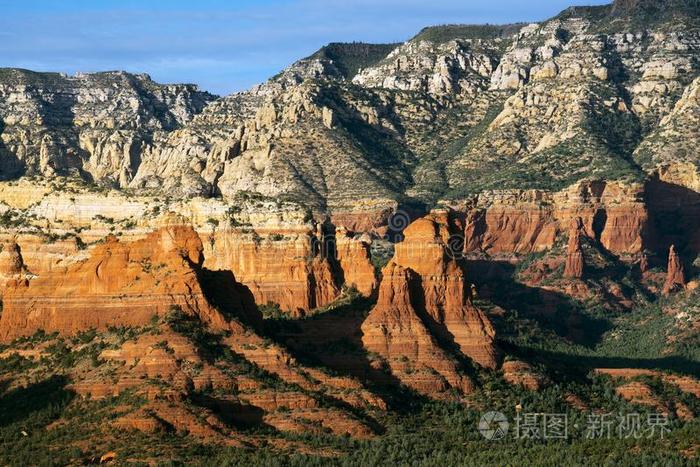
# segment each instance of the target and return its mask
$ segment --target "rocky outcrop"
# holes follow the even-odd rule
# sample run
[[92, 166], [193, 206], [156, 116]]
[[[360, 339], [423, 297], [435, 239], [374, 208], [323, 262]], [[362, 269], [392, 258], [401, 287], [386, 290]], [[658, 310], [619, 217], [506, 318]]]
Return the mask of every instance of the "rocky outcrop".
[[[237, 319], [221, 324], [202, 321], [202, 314], [189, 316], [183, 306], [182, 310], [172, 310], [159, 320], [150, 319], [145, 333], [143, 328], [132, 330], [134, 337], [102, 351], [92, 368], [76, 368], [70, 389], [81, 396], [97, 399], [117, 396], [126, 391], [132, 391], [147, 400], [146, 406], [115, 420], [116, 428], [152, 432], [167, 430], [186, 430], [207, 442], [223, 443], [232, 433], [232, 425], [247, 425], [270, 424], [282, 431], [321, 433], [325, 430], [360, 438], [372, 437], [375, 430], [343, 407], [386, 409], [384, 401], [368, 391], [356, 380], [348, 377], [331, 376], [318, 369], [301, 365], [283, 348], [261, 337]], [[103, 364], [111, 370], [106, 379]], [[336, 401], [330, 408], [325, 402]]]
[[[233, 207], [222, 199], [197, 198], [179, 201], [165, 201], [153, 196], [127, 196], [114, 189], [99, 194], [76, 183], [71, 183], [61, 189], [47, 195], [43, 185], [37, 186], [38, 200], [28, 205], [16, 227], [0, 234], [0, 242], [15, 239], [22, 249], [25, 262], [30, 270], [40, 276], [63, 269], [87, 258], [92, 244], [99, 242], [110, 232], [116, 232], [124, 239], [141, 239], [158, 226], [165, 210], [177, 213], [194, 226], [202, 240], [205, 259], [204, 267], [216, 271], [231, 271], [250, 288], [259, 304], [278, 303], [286, 310], [296, 313], [324, 306], [339, 297], [343, 286], [356, 288], [363, 295], [370, 296], [376, 288], [376, 277], [369, 253], [370, 237], [352, 233], [342, 226], [336, 227], [328, 223], [318, 230], [308, 209], [296, 203], [256, 197], [236, 197]], [[0, 191], [0, 202], [11, 203], [12, 212], [19, 212], [27, 201], [14, 195], [32, 187], [27, 181]]]
[[639, 272], [642, 274], [646, 273], [650, 268], [649, 259], [648, 255], [644, 253], [640, 259], [638, 266], [639, 268]]
[[472, 253], [487, 252], [491, 254], [505, 253], [509, 254], [542, 251], [549, 248], [553, 245], [558, 233], [558, 225], [549, 209], [528, 202], [518, 203], [503, 202], [499, 200], [487, 207], [473, 209], [468, 212], [467, 222], [465, 232], [465, 253]]
[[660, 413], [670, 413], [669, 403], [678, 417], [683, 420], [691, 420], [695, 418], [693, 411], [680, 400], [670, 400], [657, 392], [655, 384], [653, 387], [645, 382], [634, 380], [641, 377], [656, 379], [673, 386], [682, 392], [697, 397], [700, 393], [700, 381], [694, 377], [675, 375], [655, 370], [632, 368], [596, 368], [595, 373], [610, 376], [617, 381], [616, 393], [632, 403], [642, 405], [651, 406]]
[[564, 272], [564, 277], [579, 279], [583, 278], [584, 274], [585, 264], [582, 246], [583, 224], [582, 219], [578, 218], [572, 222], [569, 234], [569, 239], [567, 249], [567, 254]]
[[375, 268], [371, 261], [369, 244], [361, 238], [356, 238], [349, 233], [344, 229], [340, 228], [335, 230], [334, 241], [334, 247], [340, 272], [342, 276], [341, 282], [348, 287], [354, 287], [361, 295], [369, 297], [375, 292], [377, 285], [377, 280]]
[[[388, 403], [363, 385], [404, 386], [427, 397], [470, 400], [477, 383], [502, 374], [504, 382], [536, 392], [562, 381], [549, 381], [546, 359], [531, 363], [509, 358], [501, 365], [492, 318], [504, 329], [504, 343], [525, 339], [531, 323], [557, 339], [555, 346], [630, 339], [621, 327], [663, 287], [657, 260], [672, 243], [664, 294], [685, 288], [687, 293], [662, 303], [667, 351], [685, 350], [697, 330], [693, 298], [698, 286], [695, 267], [684, 271], [681, 255], [690, 263], [700, 251], [700, 180], [697, 155], [700, 97], [698, 22], [676, 9], [683, 1], [618, 0], [611, 6], [569, 9], [551, 20], [529, 25], [435, 27], [396, 47], [334, 43], [251, 90], [219, 99], [185, 85], [158, 85], [145, 76], [118, 72], [73, 76], [0, 69], [0, 294], [0, 343], [46, 330], [3, 347], [2, 356], [20, 361], [1, 383], [8, 392], [56, 372], [69, 377], [69, 390], [84, 398], [109, 398], [130, 392], [141, 407], [109, 404], [110, 427], [149, 433], [187, 431], [201, 442], [294, 449], [308, 440], [275, 438], [274, 431], [369, 438], [381, 431], [372, 418], [385, 419]], [[599, 370], [615, 378], [618, 396], [690, 419], [695, 409], [637, 377], [656, 379], [698, 396], [697, 379], [647, 370]], [[579, 410], [597, 411], [597, 400], [582, 386], [560, 398]], [[613, 312], [612, 328], [598, 337], [589, 333], [605, 322], [578, 309]], [[290, 318], [261, 320], [257, 305], [276, 317], [276, 307], [276, 303]], [[50, 369], [66, 348], [75, 364]], [[313, 454], [336, 456], [332, 448], [314, 446]], [[393, 254], [380, 277], [374, 268]], [[234, 426], [267, 427], [263, 434]], [[170, 210], [188, 219], [170, 222]], [[433, 206], [450, 206], [424, 216]], [[569, 234], [565, 256], [561, 240]]]
[[510, 360], [503, 363], [502, 368], [504, 380], [510, 384], [523, 387], [528, 390], [533, 391], [539, 391], [551, 383], [548, 378], [534, 370], [531, 365], [525, 362], [516, 360]]
[[[697, 187], [697, 160], [692, 150], [697, 124], [697, 53], [700, 37], [687, 7], [673, 1], [673, 7], [662, 8], [659, 15], [611, 13], [614, 8], [572, 9], [541, 23], [504, 26], [449, 26], [428, 28], [401, 45], [332, 44], [293, 65], [264, 84], [219, 100], [188, 85], [159, 85], [146, 76], [117, 72], [69, 76], [7, 69], [0, 74], [0, 117], [3, 121], [0, 166], [2, 177], [71, 175], [140, 192], [233, 197], [242, 191], [300, 200], [338, 218], [351, 204], [384, 200], [393, 204], [408, 197], [430, 202], [447, 193], [457, 198], [493, 189], [540, 189], [554, 193], [579, 181], [604, 178], [617, 181], [643, 178], [645, 174], [659, 172], [689, 188]], [[619, 222], [635, 221], [624, 216]]]
[[[74, 237], [52, 241], [45, 236], [40, 234], [21, 233], [16, 235], [14, 232], [9, 235], [20, 248], [23, 262], [27, 270], [36, 275], [41, 275], [51, 272], [59, 272], [64, 270], [70, 264], [86, 259], [87, 255], [86, 251], [80, 249]], [[109, 232], [101, 232], [103, 238]]]
[[364, 296], [371, 296], [377, 287], [376, 273], [371, 261], [368, 243], [341, 227], [336, 228], [331, 224], [313, 225], [301, 223], [289, 223], [282, 225], [264, 225], [251, 232], [245, 228], [221, 228], [204, 237], [206, 259], [204, 264], [208, 269], [232, 271], [240, 282], [246, 285], [254, 295], [256, 302], [262, 305], [273, 303], [279, 305], [282, 310], [298, 315], [329, 304], [340, 296], [342, 287], [353, 287]]
[[456, 225], [449, 212], [439, 211], [413, 222], [404, 232], [405, 239], [396, 245], [393, 262], [416, 273], [417, 279], [413, 293], [420, 312], [424, 312], [432, 329], [439, 337], [457, 345], [462, 353], [484, 367], [492, 368], [496, 366], [496, 351], [493, 344], [494, 331], [487, 317], [471, 303], [468, 286], [463, 267], [456, 259], [461, 257], [460, 227]]
[[676, 386], [682, 391], [693, 395], [700, 398], [700, 380], [691, 376], [681, 376], [654, 370], [634, 368], [596, 368], [595, 373], [608, 375], [614, 378], [627, 379], [637, 378], [643, 376], [660, 378], [665, 382]]
[[479, 90], [485, 90], [489, 77], [496, 68], [498, 53], [496, 47], [486, 47], [477, 40], [456, 40], [440, 43], [424, 40], [420, 36], [392, 51], [386, 58], [376, 65], [361, 71], [353, 80], [354, 83], [369, 87], [378, 87], [408, 91], [426, 92], [435, 96], [458, 95], [464, 98], [473, 97]]
[[[681, 97], [675, 104], [672, 111], [663, 117], [658, 128], [648, 136], [644, 140], [635, 151], [635, 158], [649, 170], [658, 172], [659, 178], [668, 183], [685, 187], [696, 192], [700, 191], [700, 160], [694, 150], [700, 140], [700, 135], [695, 131], [686, 131], [690, 128], [697, 128], [700, 123], [700, 77], [696, 79], [686, 87]], [[673, 65], [667, 61], [665, 65]]]
[[526, 254], [551, 249], [561, 233], [568, 230], [572, 222], [581, 219], [583, 232], [586, 236], [599, 241], [607, 250], [624, 257], [634, 257], [642, 252], [645, 247], [654, 245], [654, 234], [645, 200], [645, 186], [638, 184], [626, 184], [598, 181], [580, 182], [558, 193], [550, 193], [540, 190], [529, 190], [486, 192], [479, 195], [475, 202], [457, 208], [467, 210], [467, 221], [465, 231], [465, 250], [467, 254], [485, 252], [494, 255]]
[[674, 245], [671, 245], [668, 257], [667, 276], [663, 288], [663, 294], [668, 295], [675, 291], [685, 288], [686, 282], [684, 267], [682, 261], [677, 252]]
[[659, 413], [668, 414], [669, 410], [654, 392], [650, 386], [642, 382], [632, 381], [619, 386], [614, 390], [618, 395], [623, 398], [634, 404], [642, 405], [651, 407]]
[[162, 431], [173, 431], [179, 433], [187, 433], [201, 442], [210, 444], [212, 443], [243, 448], [243, 444], [234, 437], [235, 432], [223, 423], [221, 419], [208, 410], [194, 410], [188, 407], [171, 403], [167, 401], [151, 401], [142, 408], [118, 418], [111, 423], [113, 427], [122, 430], [136, 430], [146, 433], [152, 433]]
[[[394, 258], [383, 270], [378, 302], [362, 325], [363, 343], [367, 349], [386, 358], [393, 375], [423, 393], [438, 394], [451, 386], [462, 390], [469, 389], [446, 348], [455, 347], [464, 356], [487, 368], [496, 368], [498, 354], [494, 344], [494, 330], [486, 316], [471, 303], [463, 269], [454, 256], [456, 252], [451, 250], [450, 231], [454, 226], [448, 212], [440, 212], [414, 222], [405, 231], [405, 240], [397, 244]], [[415, 368], [434, 371], [420, 371], [413, 373]]]
[[371, 234], [375, 234], [381, 237], [387, 233], [389, 220], [394, 212], [398, 211], [398, 203], [387, 200], [369, 200], [346, 207], [331, 214], [330, 218], [331, 223], [350, 232], [362, 232]]
[[457, 363], [442, 349], [413, 305], [417, 277], [413, 272], [391, 261], [382, 271], [382, 280], [377, 303], [362, 325], [362, 340], [366, 349], [379, 355], [385, 360], [392, 375], [402, 382], [420, 393], [435, 396], [444, 396], [451, 388], [466, 393], [471, 392], [473, 385], [469, 378], [460, 373]]
[[318, 240], [313, 230], [301, 231], [275, 231], [263, 237], [258, 233], [250, 234], [231, 229], [225, 229], [212, 234], [208, 243], [205, 264], [209, 269], [232, 271], [238, 280], [249, 288], [258, 304], [274, 303], [279, 305], [281, 309], [297, 315], [330, 303], [340, 295], [340, 288], [329, 261], [320, 254]]
[[14, 241], [10, 241], [0, 245], [0, 293], [8, 280], [19, 279], [21, 275], [27, 272], [22, 256], [19, 245]]
[[[386, 403], [379, 397], [364, 389], [362, 385], [356, 380], [348, 377], [338, 376], [332, 376], [319, 369], [301, 365], [286, 349], [276, 344], [272, 344], [267, 340], [254, 333], [248, 332], [239, 332], [240, 328], [224, 341], [232, 350], [260, 368], [280, 378], [305, 390], [314, 392], [322, 388], [325, 394], [356, 408], [386, 408]], [[264, 401], [250, 402], [256, 404], [265, 402]], [[251, 399], [257, 396], [252, 394]]]
[[0, 78], [0, 118], [3, 122], [0, 166], [2, 179], [22, 173], [51, 176], [83, 171], [100, 182], [126, 187], [138, 170], [147, 142], [156, 132], [172, 130], [184, 124], [203, 109], [214, 97], [190, 85], [158, 85], [146, 75], [134, 75], [122, 72], [80, 74], [70, 77], [53, 73], [38, 73], [15, 69], [4, 69]]
[[91, 328], [104, 329], [109, 326], [137, 326], [146, 324], [155, 315], [161, 316], [176, 306], [217, 329], [227, 326], [224, 317], [212, 307], [205, 296], [199, 281], [200, 269], [203, 261], [202, 244], [196, 232], [190, 226], [170, 225], [155, 231], [142, 240], [130, 243], [122, 242], [111, 236], [93, 250], [89, 258], [59, 271], [46, 274], [8, 289], [4, 298], [4, 308], [0, 323], [0, 339], [6, 341], [18, 336], [32, 334], [39, 329], [49, 332], [71, 333]]
[[[111, 380], [105, 380], [101, 374], [88, 374], [72, 385], [72, 389], [80, 395], [97, 399], [108, 397], [115, 397], [127, 390], [143, 391], [149, 399], [155, 399], [157, 395], [174, 399], [181, 397], [191, 391], [199, 391], [209, 389], [234, 390], [236, 386], [235, 381], [217, 368], [207, 363], [200, 351], [190, 339], [175, 332], [169, 327], [164, 326], [156, 333], [142, 334], [132, 341], [126, 342], [116, 349], [104, 350], [99, 357], [106, 362], [116, 362], [119, 369]], [[154, 381], [160, 379], [168, 382], [168, 389], [148, 387], [143, 385], [145, 378]]]

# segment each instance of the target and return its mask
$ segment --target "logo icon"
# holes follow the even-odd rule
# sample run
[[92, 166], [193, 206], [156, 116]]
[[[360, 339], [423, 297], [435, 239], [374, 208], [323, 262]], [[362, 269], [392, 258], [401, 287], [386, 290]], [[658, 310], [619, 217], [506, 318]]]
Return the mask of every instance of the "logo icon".
[[399, 211], [394, 212], [388, 221], [388, 226], [390, 230], [397, 232], [402, 232], [409, 225], [411, 220], [410, 215], [406, 212], [402, 210], [397, 210]]
[[503, 439], [506, 435], [508, 431], [509, 425], [508, 419], [502, 412], [491, 411], [482, 415], [478, 427], [479, 432], [489, 441], [494, 441]]

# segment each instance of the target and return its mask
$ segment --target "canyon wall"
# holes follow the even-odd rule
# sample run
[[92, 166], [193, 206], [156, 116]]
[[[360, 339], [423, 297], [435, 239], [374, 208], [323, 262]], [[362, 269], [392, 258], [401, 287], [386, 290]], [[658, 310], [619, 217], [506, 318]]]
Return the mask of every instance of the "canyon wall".
[[7, 287], [3, 299], [3, 311], [0, 320], [0, 339], [7, 341], [20, 336], [29, 335], [40, 329], [49, 332], [71, 333], [92, 328], [105, 329], [109, 326], [139, 326], [148, 324], [154, 315], [162, 316], [174, 307], [180, 307], [185, 313], [195, 316], [214, 328], [225, 328], [225, 318], [212, 307], [205, 296], [200, 283], [201, 266], [203, 261], [201, 240], [192, 227], [176, 226], [164, 227], [151, 233], [144, 239], [131, 243], [118, 241], [114, 236], [107, 237], [103, 243], [95, 247], [87, 260], [73, 264], [60, 271], [49, 272], [33, 279], [19, 280]]
[[222, 230], [210, 235], [207, 241], [205, 267], [215, 270], [231, 270], [243, 284], [249, 287], [259, 304], [276, 303], [283, 310], [298, 314], [327, 304], [339, 296], [340, 291], [329, 262], [319, 254], [316, 236], [310, 231], [290, 231], [272, 234], [263, 238], [257, 235], [243, 233], [232, 230]]
[[465, 231], [465, 253], [487, 252], [492, 255], [524, 254], [543, 251], [552, 248], [560, 234], [567, 231], [571, 222], [580, 217], [586, 235], [599, 241], [607, 249], [617, 255], [629, 257], [638, 255], [646, 248], [654, 246], [654, 232], [649, 220], [649, 212], [645, 199], [645, 189], [643, 184], [628, 185], [615, 182], [582, 182], [556, 193], [535, 190], [494, 192], [479, 195], [473, 204], [462, 207], [467, 211], [467, 225]]

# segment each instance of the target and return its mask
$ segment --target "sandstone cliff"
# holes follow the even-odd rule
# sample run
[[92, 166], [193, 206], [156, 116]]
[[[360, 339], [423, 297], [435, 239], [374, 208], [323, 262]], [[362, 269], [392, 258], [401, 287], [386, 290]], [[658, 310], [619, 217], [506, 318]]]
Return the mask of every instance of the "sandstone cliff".
[[396, 245], [394, 262], [414, 272], [417, 277], [414, 293], [419, 312], [425, 312], [431, 327], [442, 338], [457, 345], [462, 353], [484, 367], [491, 368], [496, 367], [496, 353], [493, 343], [494, 331], [489, 321], [482, 312], [472, 305], [469, 295], [469, 287], [462, 265], [458, 260], [461, 256], [461, 243], [455, 244], [455, 240], [460, 241], [459, 231], [449, 213], [444, 211], [435, 213], [414, 222], [404, 231], [405, 239]]
[[[255, 297], [257, 303], [264, 305], [270, 303], [278, 304], [284, 310], [297, 315], [329, 303], [340, 295], [341, 280], [335, 273], [328, 258], [321, 254], [319, 240], [312, 230], [302, 231], [276, 231], [263, 238], [257, 234], [253, 235], [231, 230], [220, 230], [213, 234], [206, 248], [207, 252], [205, 265], [211, 269], [232, 271], [241, 282], [248, 286]], [[349, 278], [354, 264], [346, 262]], [[362, 263], [358, 262], [358, 267], [362, 268]], [[369, 262], [365, 256], [364, 261]]]
[[655, 232], [645, 200], [647, 189], [639, 184], [624, 184], [599, 181], [589, 181], [576, 184], [556, 193], [548, 193], [540, 190], [483, 192], [474, 202], [461, 207], [468, 212], [465, 234], [465, 253], [487, 252], [491, 255], [540, 252], [552, 248], [560, 234], [569, 230], [570, 224], [580, 217], [583, 230], [588, 237], [598, 240], [606, 249], [620, 256], [634, 256], [640, 254], [643, 250], [654, 246]]
[[[599, 410], [596, 390], [567, 395], [571, 356], [580, 354], [580, 368], [613, 356], [645, 366], [668, 365], [675, 372], [693, 368], [692, 344], [697, 341], [697, 259], [700, 249], [700, 186], [698, 146], [700, 24], [697, 7], [682, 0], [616, 0], [612, 5], [569, 9], [539, 24], [428, 27], [403, 45], [331, 44], [250, 90], [218, 99], [189, 85], [159, 85], [144, 75], [115, 72], [67, 76], [10, 69], [0, 69], [0, 340], [11, 378], [3, 376], [1, 395], [56, 372], [69, 377], [69, 390], [84, 398], [135, 397], [141, 406], [120, 405], [110, 413], [109, 430], [186, 431], [202, 442], [296, 450], [296, 442], [274, 431], [369, 438], [382, 431], [387, 409], [408, 393], [391, 390], [402, 384], [425, 397], [459, 399], [472, 409], [510, 392], [507, 383], [536, 391], [550, 385], [547, 395], [586, 411]], [[693, 417], [692, 404], [667, 404], [647, 381], [615, 385], [618, 396], [685, 418]], [[612, 377], [654, 377], [697, 396], [697, 380], [646, 369], [598, 370]], [[638, 336], [659, 334], [660, 338], [640, 346]], [[379, 386], [391, 396], [386, 401], [371, 389]], [[670, 244], [666, 274], [661, 270]], [[577, 367], [575, 380], [586, 381]]]
[[357, 238], [344, 229], [336, 229], [333, 239], [335, 252], [337, 256], [338, 265], [343, 276], [342, 281], [347, 287], [355, 287], [360, 294], [369, 297], [375, 292], [378, 283], [374, 266], [371, 262], [371, 258], [369, 244], [361, 238]]
[[109, 326], [135, 326], [147, 324], [154, 315], [161, 316], [174, 307], [178, 307], [215, 328], [225, 327], [226, 319], [207, 302], [198, 277], [203, 260], [201, 240], [191, 227], [168, 226], [149, 234], [145, 239], [131, 243], [120, 242], [114, 237], [109, 237], [92, 252], [89, 259], [68, 267], [62, 271], [51, 272], [28, 281], [22, 281], [7, 289], [3, 301], [4, 307], [0, 322], [0, 339], [7, 341], [19, 336], [32, 334], [39, 329], [49, 332], [71, 333], [92, 328], [105, 329]]

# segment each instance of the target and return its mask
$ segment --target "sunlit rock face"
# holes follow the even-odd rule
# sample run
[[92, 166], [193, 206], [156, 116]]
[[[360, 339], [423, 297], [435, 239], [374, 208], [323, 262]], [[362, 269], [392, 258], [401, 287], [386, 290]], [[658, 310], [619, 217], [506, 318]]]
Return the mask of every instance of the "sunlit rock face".
[[[175, 306], [216, 328], [225, 328], [225, 319], [208, 301], [203, 292], [199, 276], [203, 260], [201, 240], [192, 227], [168, 226], [155, 231], [142, 240], [134, 242], [122, 242], [111, 236], [92, 251], [88, 259], [70, 266], [62, 271], [50, 272], [30, 280], [21, 280], [6, 289], [3, 299], [3, 313], [0, 319], [0, 338], [7, 341], [19, 336], [30, 335], [40, 329], [49, 332], [71, 333], [92, 328], [105, 329], [109, 326], [138, 326], [147, 324], [154, 316], [162, 316]], [[246, 303], [242, 297], [237, 297], [241, 307]]]

